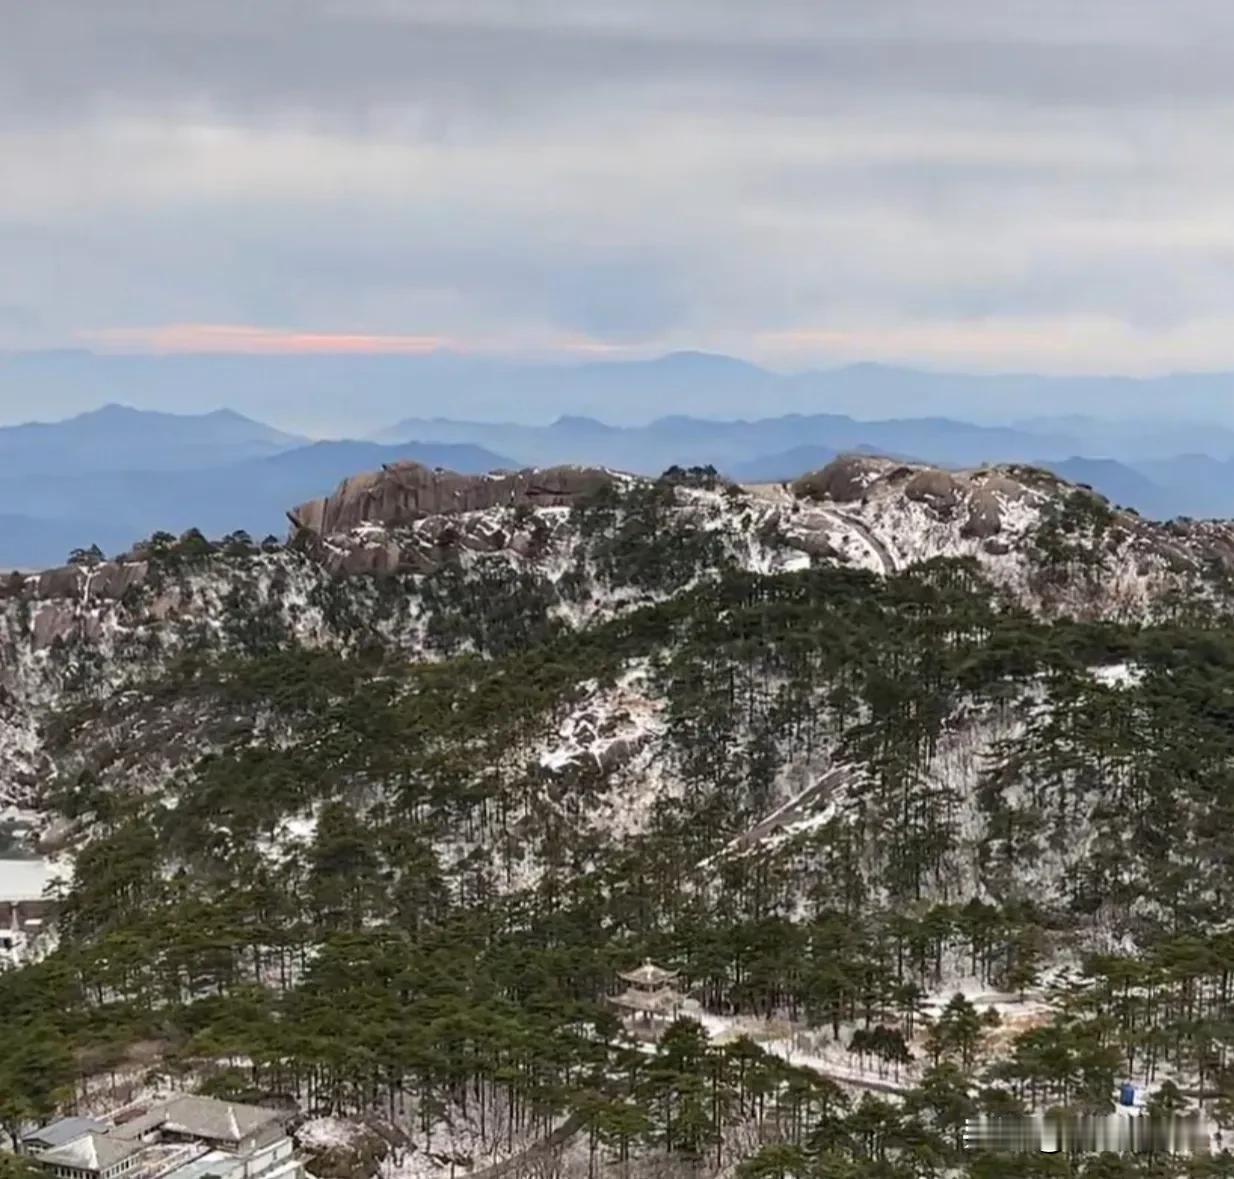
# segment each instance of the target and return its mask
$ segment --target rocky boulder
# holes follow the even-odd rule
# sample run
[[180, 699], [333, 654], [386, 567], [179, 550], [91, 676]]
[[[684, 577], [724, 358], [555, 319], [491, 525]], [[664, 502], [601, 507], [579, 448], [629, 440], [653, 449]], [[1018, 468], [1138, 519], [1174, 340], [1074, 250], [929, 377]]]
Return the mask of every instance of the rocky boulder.
[[823, 468], [800, 477], [790, 486], [794, 495], [801, 498], [819, 501], [828, 500], [840, 503], [860, 502], [870, 485], [894, 466], [887, 460], [857, 455], [845, 455], [834, 460]]
[[33, 581], [33, 596], [39, 599], [79, 599], [82, 595], [86, 579], [86, 571], [78, 566], [66, 566], [41, 572]]
[[938, 512], [949, 512], [957, 505], [961, 496], [961, 484], [949, 472], [939, 469], [921, 469], [911, 476], [905, 486], [904, 493], [908, 499], [923, 503]]
[[318, 1179], [367, 1179], [378, 1174], [391, 1146], [376, 1129], [364, 1124], [332, 1117], [321, 1117], [304, 1123], [295, 1132], [296, 1143], [309, 1157], [305, 1167], [308, 1173]]
[[110, 563], [102, 565], [93, 571], [89, 581], [88, 591], [90, 598], [111, 601], [120, 601], [127, 591], [143, 584], [146, 579], [148, 571], [148, 564], [145, 560], [122, 563]]
[[1030, 492], [1024, 483], [1017, 480], [1002, 470], [986, 469], [974, 473], [970, 478], [971, 489], [967, 516], [960, 535], [971, 538], [985, 539], [995, 536], [1001, 531], [1004, 511], [1007, 505], [1024, 502]]
[[331, 496], [298, 506], [288, 514], [294, 529], [322, 536], [346, 532], [366, 524], [393, 527], [409, 525], [430, 516], [480, 511], [495, 506], [567, 506], [611, 481], [613, 476], [603, 469], [567, 466], [470, 476], [405, 461], [345, 480]]

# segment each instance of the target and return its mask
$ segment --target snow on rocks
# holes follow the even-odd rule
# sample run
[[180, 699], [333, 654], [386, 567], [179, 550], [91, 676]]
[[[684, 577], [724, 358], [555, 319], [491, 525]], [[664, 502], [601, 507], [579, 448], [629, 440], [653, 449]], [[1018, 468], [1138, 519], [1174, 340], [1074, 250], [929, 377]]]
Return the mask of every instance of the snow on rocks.
[[906, 1091], [919, 1079], [919, 1063], [897, 1068], [875, 1063], [871, 1058], [862, 1058], [848, 1051], [847, 1046], [857, 1025], [842, 1024], [840, 1039], [833, 1038], [830, 1029], [819, 1029], [782, 1019], [765, 1019], [752, 1016], [728, 1016], [699, 1011], [686, 1011], [688, 1017], [697, 1020], [706, 1030], [713, 1041], [722, 1044], [746, 1036], [768, 1053], [798, 1068], [806, 1069], [827, 1077], [850, 1089], [896, 1093]]
[[[346, 651], [373, 639], [415, 661], [438, 658], [427, 639], [432, 602], [423, 578], [447, 562], [467, 587], [476, 576], [504, 566], [562, 592], [545, 594], [551, 621], [577, 629], [673, 593], [604, 583], [572, 502], [492, 503], [490, 495], [473, 508], [414, 519], [397, 527], [359, 518], [349, 533], [321, 535], [320, 545], [344, 553], [406, 542], [433, 559], [423, 570], [403, 569], [395, 583], [380, 576], [345, 576], [345, 567], [293, 546], [240, 559], [213, 557], [167, 568], [148, 561], [112, 563], [95, 570], [61, 569], [29, 579], [0, 599], [0, 804], [35, 805], [44, 764], [39, 721], [46, 712], [77, 701], [119, 700], [131, 685], [157, 675], [186, 650], [246, 651], [254, 619], [279, 642]], [[1059, 581], [1043, 575], [1040, 532], [1061, 506], [1078, 499], [1104, 520], [1097, 499], [1042, 472], [1016, 466], [953, 472], [869, 457], [849, 457], [791, 485], [674, 487], [674, 511], [687, 532], [707, 532], [722, 565], [768, 574], [802, 571], [819, 562], [836, 562], [885, 576], [938, 557], [971, 558], [1005, 591], [1041, 613], [1145, 618], [1168, 590], [1187, 589], [1194, 600], [1216, 591], [1201, 572], [1234, 548], [1230, 525], [1153, 525], [1114, 511], [1102, 540], [1100, 575]], [[535, 806], [582, 806], [588, 821], [617, 833], [643, 830], [654, 807], [682, 788], [664, 735], [665, 709], [646, 667], [632, 666], [616, 685], [593, 685], [532, 749], [511, 750], [514, 770], [539, 781]], [[943, 751], [937, 772], [944, 785], [970, 795], [983, 742], [967, 747], [962, 739], [952, 752]], [[772, 845], [804, 835], [842, 815], [842, 807], [819, 804], [785, 818], [760, 838]], [[165, 762], [112, 767], [132, 787], [154, 790], [179, 768], [171, 753]], [[767, 811], [801, 794], [829, 764], [825, 754], [801, 769], [805, 782], [776, 781]], [[1095, 680], [1115, 690], [1136, 683], [1138, 668], [1114, 666], [1093, 670]], [[290, 824], [273, 834], [267, 850], [279, 854], [312, 836]], [[182, 748], [158, 733], [147, 733], [143, 747]], [[517, 851], [510, 851], [509, 879], [523, 878]], [[194, 756], [210, 751], [209, 736], [198, 729]], [[452, 532], [448, 561], [439, 548], [443, 528]], [[679, 590], [718, 574], [705, 567]], [[187, 712], [173, 719], [188, 730], [199, 719]], [[452, 853], [470, 855], [476, 847], [459, 845]], [[620, 488], [635, 481], [607, 475]], [[360, 574], [378, 568], [360, 561]]]
[[549, 774], [558, 774], [568, 767], [588, 764], [603, 772], [608, 772], [630, 760], [652, 739], [663, 731], [663, 702], [648, 696], [648, 670], [646, 661], [639, 661], [628, 669], [615, 686], [604, 690], [593, 684], [587, 685], [585, 698], [563, 719], [550, 743], [538, 753], [538, 764]]
[[1122, 690], [1137, 686], [1144, 678], [1144, 669], [1132, 664], [1123, 662], [1115, 664], [1090, 668], [1090, 674], [1094, 680], [1103, 686], [1117, 690]]
[[364, 1129], [354, 1122], [340, 1118], [327, 1116], [311, 1119], [302, 1124], [296, 1131], [296, 1142], [304, 1149], [315, 1152], [322, 1152], [339, 1148], [348, 1148], [364, 1137]]
[[14, 708], [0, 714], [0, 808], [26, 806], [33, 802], [38, 769], [40, 764], [40, 743], [36, 724], [29, 714]]
[[850, 766], [835, 766], [818, 775], [803, 789], [789, 798], [723, 848], [718, 854], [700, 863], [698, 868], [706, 868], [719, 858], [745, 854], [755, 850], [765, 851], [826, 824], [842, 814], [844, 801], [855, 772]]
[[257, 848], [262, 856], [272, 860], [282, 860], [313, 843], [316, 835], [318, 816], [316, 810], [308, 815], [296, 815], [283, 818], [270, 836], [259, 838], [256, 842]]

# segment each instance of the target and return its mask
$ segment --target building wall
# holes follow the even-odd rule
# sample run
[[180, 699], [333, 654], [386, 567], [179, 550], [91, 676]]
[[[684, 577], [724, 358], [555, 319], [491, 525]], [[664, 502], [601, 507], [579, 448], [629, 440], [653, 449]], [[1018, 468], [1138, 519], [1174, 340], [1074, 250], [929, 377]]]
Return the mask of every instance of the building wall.
[[55, 914], [57, 902], [41, 899], [27, 899], [15, 900], [0, 900], [0, 929], [21, 929], [31, 922], [48, 922]]
[[273, 1121], [267, 1126], [260, 1130], [253, 1136], [251, 1149], [259, 1150], [271, 1144], [280, 1142], [287, 1138], [286, 1125], [281, 1121]]
[[10, 958], [23, 952], [24, 944], [42, 932], [54, 919], [57, 909], [56, 902], [45, 900], [0, 900], [0, 955]]
[[103, 1172], [102, 1179], [115, 1179], [130, 1172], [136, 1168], [140, 1159], [140, 1155], [135, 1154], [119, 1162], [113, 1167]]
[[279, 1161], [268, 1171], [263, 1174], [262, 1179], [307, 1179], [303, 1161], [293, 1156], [290, 1156]]
[[134, 1154], [107, 1170], [100, 1172], [59, 1165], [40, 1164], [42, 1170], [59, 1179], [119, 1179], [136, 1169], [140, 1162], [140, 1155]]
[[291, 1139], [284, 1136], [267, 1146], [254, 1152], [246, 1162], [244, 1179], [255, 1179], [293, 1154], [293, 1143]]

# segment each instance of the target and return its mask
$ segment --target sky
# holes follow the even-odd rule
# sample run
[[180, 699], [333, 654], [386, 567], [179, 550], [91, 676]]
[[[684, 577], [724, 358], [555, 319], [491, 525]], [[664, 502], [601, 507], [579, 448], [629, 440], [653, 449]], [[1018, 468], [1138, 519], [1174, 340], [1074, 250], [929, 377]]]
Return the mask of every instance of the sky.
[[[115, 352], [463, 355], [633, 359], [682, 348], [722, 351], [784, 370], [871, 360], [955, 370], [1141, 374], [1234, 368], [1234, 4], [1216, 0], [495, 0], [7, 0], [0, 39], [0, 352], [82, 347]], [[7, 404], [5, 419], [37, 414], [37, 404]]]

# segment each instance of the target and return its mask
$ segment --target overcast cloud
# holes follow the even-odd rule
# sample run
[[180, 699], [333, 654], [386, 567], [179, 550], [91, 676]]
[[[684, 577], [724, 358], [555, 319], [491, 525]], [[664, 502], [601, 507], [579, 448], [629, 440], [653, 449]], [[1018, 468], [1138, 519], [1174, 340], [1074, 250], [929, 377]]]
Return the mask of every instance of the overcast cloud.
[[281, 332], [288, 348], [327, 347], [334, 334], [396, 349], [442, 345], [470, 351], [627, 356], [684, 347], [722, 350], [786, 368], [870, 358], [951, 368], [1130, 373], [1234, 367], [1234, 6], [1226, 0], [656, 0], [44, 0], [0, 0], [0, 347], [218, 348], [218, 325], [240, 327], [234, 347]]

